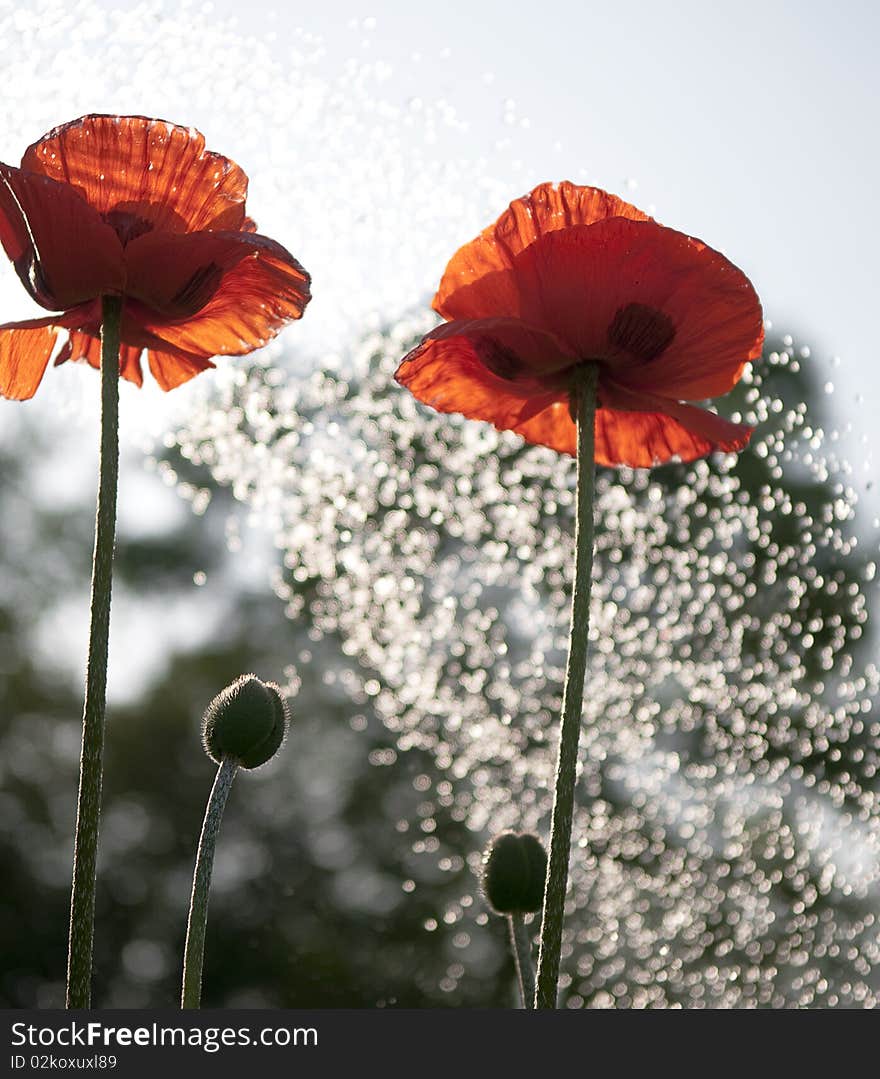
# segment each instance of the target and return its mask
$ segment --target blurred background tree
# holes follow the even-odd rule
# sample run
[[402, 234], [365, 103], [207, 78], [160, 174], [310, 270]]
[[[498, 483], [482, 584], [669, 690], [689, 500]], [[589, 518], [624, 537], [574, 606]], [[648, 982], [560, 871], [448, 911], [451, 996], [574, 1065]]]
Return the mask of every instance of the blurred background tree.
[[[440, 986], [456, 953], [442, 920], [431, 933], [424, 924], [437, 917], [466, 868], [440, 874], [414, 896], [403, 890], [415, 871], [394, 821], [416, 813], [418, 778], [431, 764], [419, 753], [396, 756], [381, 725], [350, 702], [329, 675], [345, 661], [333, 639], [312, 642], [307, 622], [286, 620], [266, 574], [260, 583], [242, 581], [224, 538], [233, 499], [205, 473], [176, 458], [174, 468], [212, 490], [211, 508], [200, 520], [154, 475], [148, 479], [180, 512], [164, 507], [161, 531], [120, 531], [114, 582], [114, 629], [134, 618], [123, 640], [114, 635], [110, 663], [124, 669], [127, 651], [154, 634], [168, 641], [160, 621], [187, 605], [197, 610], [191, 642], [172, 649], [133, 698], [111, 705], [108, 724], [95, 961], [96, 1006], [175, 1005], [193, 857], [214, 770], [198, 744], [201, 712], [214, 695], [238, 673], [252, 671], [281, 682], [292, 658], [308, 650], [288, 741], [271, 766], [242, 778], [230, 804], [215, 867], [205, 966], [205, 1005], [316, 1007], [427, 1006], [451, 1002]], [[34, 495], [33, 471], [63, 465], [63, 455], [28, 417], [2, 447], [0, 494], [3, 554], [0, 630], [2, 635], [0, 863], [5, 881], [0, 926], [3, 1006], [62, 1006], [73, 818], [79, 746], [80, 680], [73, 665], [54, 667], [44, 638], [56, 633], [68, 649], [84, 615], [94, 513], [88, 497], [60, 511]], [[514, 999], [501, 930], [482, 944], [480, 962], [456, 1003], [475, 1005]], [[454, 820], [439, 822], [450, 849], [467, 851], [475, 840]]]
[[[118, 689], [109, 709], [98, 899], [94, 998], [98, 1006], [167, 1006], [176, 1003], [193, 857], [213, 769], [199, 746], [200, 712], [220, 689], [243, 672], [297, 685], [289, 743], [267, 768], [241, 778], [232, 793], [218, 850], [208, 929], [203, 999], [206, 1006], [347, 1007], [511, 1006], [517, 999], [503, 921], [480, 915], [483, 932], [464, 936], [443, 917], [450, 904], [473, 902], [473, 858], [490, 836], [471, 832], [452, 800], [433, 800], [431, 832], [417, 830], [424, 790], [436, 786], [436, 757], [416, 746], [401, 752], [368, 699], [349, 693], [344, 673], [351, 663], [340, 635], [313, 632], [309, 613], [321, 583], [286, 573], [285, 584], [303, 600], [300, 616], [288, 619], [270, 585], [270, 567], [281, 560], [264, 535], [250, 536], [264, 571], [249, 575], [226, 541], [244, 512], [228, 489], [172, 448], [154, 472], [141, 475], [162, 513], [122, 519], [117, 554], [110, 666]], [[0, 928], [0, 999], [5, 1007], [62, 1005], [80, 708], [82, 676], [72, 660], [84, 621], [93, 511], [90, 492], [59, 504], [34, 478], [76, 451], [79, 429], [66, 449], [47, 438], [35, 407], [0, 441], [0, 640], [0, 861], [4, 882]], [[743, 644], [753, 668], [726, 674], [735, 691], [746, 692], [768, 641], [760, 639], [780, 598], [771, 581], [786, 543], [803, 557], [803, 520], [812, 517], [819, 537], [830, 507], [846, 499], [833, 480], [788, 473], [781, 493], [777, 455], [759, 443], [760, 435], [734, 466], [742, 500], [777, 499], [779, 527], [771, 539], [752, 537], [755, 642]], [[865, 620], [849, 588], [865, 577], [867, 559], [856, 549], [845, 557], [819, 541], [809, 555], [811, 572], [837, 576], [836, 596], [807, 588], [788, 614], [801, 628], [799, 658], [809, 679], [820, 680], [824, 645]], [[793, 702], [785, 745], [763, 738], [761, 756], [783, 754], [816, 778], [838, 777], [849, 764], [833, 740], [812, 738], [809, 708]], [[826, 401], [808, 365], [770, 363], [764, 391], [805, 404], [813, 425], [826, 423]], [[781, 868], [776, 885], [783, 902], [796, 903], [812, 888], [814, 914], [833, 902], [818, 865], [794, 884], [785, 871], [779, 820], [769, 820], [766, 837], [751, 837]], [[711, 760], [719, 718], [706, 714], [687, 724], [671, 723], [660, 739], [689, 758]], [[669, 494], [670, 515], [686, 472], [679, 465], [651, 473]], [[124, 672], [134, 653], [152, 652], [160, 652], [128, 686]], [[163, 473], [195, 498], [205, 516], [196, 516], [161, 479]], [[751, 407], [745, 384], [724, 402], [725, 414]], [[608, 805], [621, 803], [621, 785], [603, 781], [599, 794]], [[714, 944], [733, 943], [733, 930], [714, 924]], [[861, 754], [876, 754], [876, 739], [863, 729]], [[685, 643], [693, 657], [704, 647], [697, 631]], [[646, 847], [632, 856], [649, 860], [651, 822], [645, 822]], [[681, 519], [683, 545], [700, 519]], [[847, 957], [831, 954], [826, 961], [847, 973]], [[432, 448], [415, 440], [411, 451], [423, 460]], [[729, 738], [749, 745], [750, 731], [729, 731]], [[713, 961], [707, 951], [692, 960], [695, 971]], [[772, 341], [766, 356], [785, 350], [784, 342]], [[854, 807], [865, 785], [853, 788]]]

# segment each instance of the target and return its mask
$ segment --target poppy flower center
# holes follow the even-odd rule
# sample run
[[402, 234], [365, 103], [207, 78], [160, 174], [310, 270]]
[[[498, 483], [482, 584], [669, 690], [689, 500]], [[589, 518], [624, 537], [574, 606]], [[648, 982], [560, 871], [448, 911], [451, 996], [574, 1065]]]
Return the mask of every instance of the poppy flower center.
[[154, 226], [151, 221], [130, 211], [116, 209], [101, 215], [104, 222], [113, 228], [124, 247], [133, 240], [152, 230]]
[[670, 317], [663, 312], [648, 305], [634, 302], [618, 308], [608, 330], [608, 341], [615, 349], [625, 352], [637, 360], [645, 363], [655, 360], [665, 351], [675, 338], [675, 327]]

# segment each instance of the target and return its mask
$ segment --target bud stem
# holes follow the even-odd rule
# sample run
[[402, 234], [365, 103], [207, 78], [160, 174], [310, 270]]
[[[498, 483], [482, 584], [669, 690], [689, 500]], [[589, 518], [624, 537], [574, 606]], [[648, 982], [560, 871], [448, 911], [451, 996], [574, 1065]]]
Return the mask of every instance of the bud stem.
[[201, 1001], [202, 974], [210, 885], [217, 838], [224, 810], [234, 778], [238, 770], [238, 765], [230, 759], [224, 759], [219, 766], [209, 799], [200, 837], [195, 865], [184, 955], [181, 1009], [199, 1009]]
[[522, 914], [511, 914], [507, 916], [511, 945], [514, 957], [523, 1008], [529, 1010], [534, 1009], [535, 983], [535, 974], [531, 951], [531, 940]]
[[90, 624], [71, 895], [66, 1003], [68, 1008], [89, 1008], [91, 1000], [92, 960], [94, 929], [97, 853], [101, 800], [113, 552], [115, 536], [118, 466], [118, 429], [119, 359], [122, 301], [118, 296], [103, 296], [102, 301], [101, 355], [101, 428], [98, 489], [90, 609]]
[[578, 440], [574, 579], [569, 649], [564, 690], [548, 864], [542, 920], [535, 1006], [540, 1009], [556, 1008], [565, 898], [567, 885], [579, 739], [581, 726], [588, 640], [594, 537], [593, 509], [596, 389], [598, 374], [597, 364], [589, 363], [579, 369], [579, 380], [575, 387]]

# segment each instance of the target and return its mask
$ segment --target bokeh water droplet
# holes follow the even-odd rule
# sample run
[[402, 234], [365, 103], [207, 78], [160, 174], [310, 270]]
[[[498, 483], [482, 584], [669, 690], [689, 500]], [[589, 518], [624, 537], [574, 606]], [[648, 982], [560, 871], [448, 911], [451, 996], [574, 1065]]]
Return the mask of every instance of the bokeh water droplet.
[[[789, 337], [728, 397], [758, 429], [747, 453], [647, 472], [600, 470], [597, 483], [597, 541], [589, 671], [564, 968], [568, 1006], [771, 1006], [872, 1002], [878, 949], [874, 909], [880, 892], [880, 815], [876, 801], [879, 726], [870, 719], [879, 676], [864, 637], [873, 566], [859, 548], [847, 465], [830, 450], [822, 419], [797, 396], [814, 376], [801, 370]], [[436, 772], [417, 777], [422, 800], [411, 842], [420, 858], [443, 858], [442, 836], [435, 837], [437, 805], [452, 805], [476, 836], [510, 827], [546, 831], [567, 630], [574, 463], [483, 425], [425, 410], [392, 382], [393, 367], [432, 319], [414, 314], [365, 339], [343, 376], [323, 371], [270, 392], [261, 368], [178, 432], [183, 456], [222, 460], [216, 472], [256, 508], [271, 504], [285, 572], [277, 587], [293, 617], [308, 619], [316, 634], [338, 636], [352, 666], [341, 675], [354, 702], [373, 709], [394, 739], [395, 755], [415, 749], [432, 753]], [[443, 912], [444, 921], [472, 937], [481, 905], [470, 897]], [[258, 413], [268, 417], [259, 435], [242, 418]], [[373, 751], [374, 765], [389, 764], [388, 751]]]
[[[473, 831], [472, 887], [423, 923], [426, 933], [456, 927], [442, 989], [451, 993], [475, 962], [488, 917], [477, 896], [476, 876], [487, 833], [509, 828], [546, 831], [566, 640], [573, 522], [573, 463], [488, 427], [424, 410], [391, 381], [395, 365], [413, 341], [435, 323], [424, 304], [451, 251], [536, 180], [518, 162], [516, 141], [525, 120], [508, 88], [497, 89], [495, 137], [477, 160], [457, 140], [466, 123], [450, 101], [413, 90], [396, 102], [387, 95], [388, 65], [373, 58], [374, 28], [355, 19], [356, 58], [324, 69], [328, 45], [304, 30], [288, 40], [284, 64], [260, 41], [213, 15], [211, 3], [186, 10], [186, 33], [200, 44], [179, 64], [182, 21], [150, 4], [124, 13], [107, 34], [107, 11], [81, 4], [76, 19], [56, 0], [3, 13], [9, 58], [3, 110], [8, 159], [61, 118], [52, 110], [64, 99], [72, 117], [110, 99], [118, 109], [195, 122], [213, 147], [240, 160], [252, 177], [249, 207], [309, 268], [321, 285], [305, 319], [260, 356], [233, 362], [159, 402], [166, 450], [211, 473], [276, 541], [278, 611], [307, 625], [313, 647], [291, 656], [290, 691], [297, 689], [296, 665], [313, 664], [325, 637], [338, 642], [347, 664], [321, 674], [353, 704], [351, 738], [381, 722], [388, 744], [363, 748], [377, 770], [419, 753], [416, 812], [389, 818], [415, 865], [443, 874], [462, 868], [438, 823], [445, 815]], [[647, 472], [601, 471], [597, 486], [598, 527], [592, 637], [562, 982], [567, 1006], [871, 1006], [877, 995], [880, 852], [878, 677], [868, 616], [877, 600], [877, 538], [861, 536], [852, 472], [822, 387], [829, 367], [787, 333], [718, 408], [758, 428], [744, 455]], [[57, 422], [77, 422], [82, 400], [95, 398], [89, 372], [57, 371], [41, 395], [64, 403]], [[211, 496], [157, 451], [152, 463], [161, 480], [203, 513]], [[151, 398], [122, 387], [125, 430]], [[243, 546], [236, 517], [226, 531], [231, 552]], [[417, 64], [450, 59], [427, 49]], [[409, 868], [400, 888], [424, 878]]]

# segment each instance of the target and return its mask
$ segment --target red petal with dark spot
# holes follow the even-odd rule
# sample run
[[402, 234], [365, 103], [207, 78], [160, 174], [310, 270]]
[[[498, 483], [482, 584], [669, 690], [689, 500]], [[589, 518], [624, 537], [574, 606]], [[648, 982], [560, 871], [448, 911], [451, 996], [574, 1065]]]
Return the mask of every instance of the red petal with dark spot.
[[[545, 235], [513, 259], [509, 270], [491, 273], [456, 293], [456, 306], [488, 315], [513, 316], [557, 335], [579, 358], [599, 360], [620, 384], [673, 398], [697, 400], [727, 392], [739, 379], [746, 362], [760, 355], [764, 333], [761, 306], [747, 277], [726, 258], [695, 239], [653, 223], [613, 218], [590, 226], [577, 226]], [[632, 312], [640, 312], [642, 326]]]
[[445, 379], [444, 365], [456, 352], [466, 355], [469, 360], [483, 364], [489, 372], [508, 382], [512, 381], [527, 384], [541, 392], [558, 386], [558, 373], [575, 363], [576, 359], [554, 335], [530, 326], [518, 319], [490, 318], [478, 320], [458, 320], [443, 324], [427, 334], [421, 345], [405, 358], [396, 374], [397, 380], [415, 392], [412, 383], [415, 378], [422, 388], [429, 389], [431, 378]]
[[173, 237], [151, 234], [133, 242], [126, 251], [132, 294], [141, 301], [128, 303], [130, 315], [155, 337], [190, 354], [205, 357], [224, 354], [236, 355], [250, 352], [275, 336], [287, 321], [300, 318], [310, 298], [308, 274], [282, 246], [263, 236], [246, 233], [212, 233], [183, 237]]
[[448, 325], [431, 332], [401, 365], [396, 377], [421, 400], [444, 412], [455, 411], [517, 432], [531, 442], [575, 455], [577, 434], [571, 414], [570, 369], [580, 362], [595, 362], [599, 368], [595, 453], [598, 464], [648, 467], [676, 458], [687, 462], [714, 450], [735, 451], [746, 446], [752, 430], [685, 403], [727, 392], [741, 377], [745, 363], [761, 355], [763, 324], [760, 303], [747, 277], [723, 256], [698, 240], [658, 224], [630, 205], [596, 188], [543, 184], [513, 203], [500, 219], [452, 257], [433, 303]]
[[75, 186], [90, 204], [125, 236], [135, 224], [134, 235], [151, 228], [174, 232], [190, 232], [209, 229], [238, 230], [245, 225], [246, 174], [226, 157], [206, 150], [204, 137], [196, 130], [153, 119], [134, 116], [89, 115], [54, 129], [27, 150], [21, 163], [23, 168]]
[[[480, 340], [499, 341], [501, 337], [498, 324], [514, 320], [486, 320], [494, 329], [493, 338], [481, 338], [479, 334], [454, 332], [449, 336], [431, 336], [405, 358], [394, 377], [419, 400], [444, 413], [458, 412], [467, 417], [491, 422], [499, 429], [515, 429], [528, 417], [561, 396], [558, 389], [549, 390], [534, 379], [522, 374], [517, 378], [505, 378], [493, 372], [479, 356]], [[515, 340], [518, 347], [517, 357], [524, 366], [539, 358], [528, 350], [537, 343], [529, 328], [514, 324], [504, 326], [507, 341]], [[450, 327], [473, 327], [473, 323], [449, 323]], [[447, 328], [440, 327], [433, 333], [439, 333]], [[538, 333], [536, 338], [547, 338]]]

